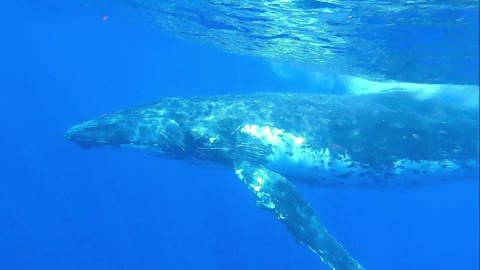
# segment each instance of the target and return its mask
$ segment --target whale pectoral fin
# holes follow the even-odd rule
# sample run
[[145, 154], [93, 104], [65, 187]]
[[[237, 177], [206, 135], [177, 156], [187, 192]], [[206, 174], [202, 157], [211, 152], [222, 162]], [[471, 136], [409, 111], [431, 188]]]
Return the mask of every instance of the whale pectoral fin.
[[313, 210], [300, 194], [296, 190], [294, 186], [283, 176], [261, 166], [247, 162], [242, 162], [235, 165], [235, 171], [237, 175], [249, 188], [256, 196], [258, 206], [267, 210], [275, 215], [277, 219], [284, 223], [297, 240], [305, 244], [313, 251], [319, 255], [322, 261], [328, 265], [333, 269], [340, 270], [364, 269], [356, 260], [352, 258], [344, 248], [328, 233], [326, 229], [320, 222]]

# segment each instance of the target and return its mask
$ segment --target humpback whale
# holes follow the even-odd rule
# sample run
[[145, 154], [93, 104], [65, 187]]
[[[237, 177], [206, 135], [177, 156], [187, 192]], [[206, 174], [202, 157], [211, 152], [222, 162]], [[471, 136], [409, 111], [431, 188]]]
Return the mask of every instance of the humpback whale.
[[362, 95], [335, 95], [284, 93], [265, 93], [179, 98], [174, 97], [164, 98], [155, 103], [106, 115], [75, 125], [66, 132], [66, 137], [86, 149], [96, 146], [115, 146], [137, 148], [161, 157], [188, 161], [216, 163], [231, 168], [233, 174], [247, 186], [256, 200], [257, 206], [273, 214], [297, 240], [319, 255], [322, 261], [333, 269], [342, 270], [364, 269], [324, 227], [312, 208], [296, 189], [294, 185], [304, 182], [312, 186], [336, 188], [410, 189], [425, 185], [433, 185], [453, 181], [474, 181], [478, 179], [479, 121], [478, 111], [438, 99], [417, 99], [409, 93], [389, 93]]

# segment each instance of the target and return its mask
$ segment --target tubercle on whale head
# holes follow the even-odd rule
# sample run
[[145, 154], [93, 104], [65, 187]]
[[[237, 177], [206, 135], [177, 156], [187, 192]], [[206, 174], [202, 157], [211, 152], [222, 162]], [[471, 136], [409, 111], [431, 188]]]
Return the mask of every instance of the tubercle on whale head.
[[184, 155], [186, 151], [185, 140], [183, 129], [177, 121], [161, 114], [153, 114], [142, 111], [137, 111], [133, 112], [121, 112], [117, 114], [106, 115], [76, 125], [67, 130], [65, 137], [85, 149], [102, 146], [123, 146], [147, 150], [158, 154], [162, 154], [172, 156], [178, 155], [179, 156]]
[[111, 134], [109, 135], [101, 129], [108, 125], [107, 123], [100, 123], [104, 121], [98, 120], [90, 120], [75, 125], [66, 131], [65, 136], [67, 139], [72, 141], [81, 147], [85, 149], [91, 148], [96, 146], [107, 145], [106, 139], [113, 136]]

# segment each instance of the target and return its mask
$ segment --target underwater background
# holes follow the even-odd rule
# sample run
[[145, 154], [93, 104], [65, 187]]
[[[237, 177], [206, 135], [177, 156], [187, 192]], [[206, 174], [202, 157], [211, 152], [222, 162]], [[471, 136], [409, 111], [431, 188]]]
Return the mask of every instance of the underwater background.
[[[178, 39], [156, 27], [145, 14], [111, 1], [21, 1], [4, 2], [0, 10], [1, 40], [0, 44], [1, 70], [0, 124], [0, 269], [324, 269], [328, 269], [316, 255], [297, 243], [279, 222], [256, 207], [253, 197], [228, 169], [211, 166], [197, 166], [123, 150], [107, 149], [86, 152], [64, 138], [64, 131], [74, 124], [101, 114], [150, 102], [165, 96], [186, 96], [267, 91], [318, 91], [320, 84], [309, 75], [310, 66], [280, 64], [258, 57], [230, 54], [218, 49]], [[455, 183], [409, 191], [342, 190], [299, 188], [335, 237], [367, 269], [479, 269], [479, 182], [455, 182]], [[472, 61], [454, 68], [467, 74], [478, 74], [478, 62]], [[333, 84], [325, 92], [343, 92]], [[461, 78], [460, 83], [478, 81]]]

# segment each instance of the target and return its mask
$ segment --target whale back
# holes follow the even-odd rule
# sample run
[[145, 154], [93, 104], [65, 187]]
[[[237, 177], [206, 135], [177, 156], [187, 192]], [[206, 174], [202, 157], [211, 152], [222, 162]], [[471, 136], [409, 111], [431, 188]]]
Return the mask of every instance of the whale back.
[[410, 187], [459, 179], [478, 179], [479, 126], [478, 111], [469, 107], [463, 107], [436, 99], [419, 100], [406, 93], [394, 93], [359, 96], [295, 94], [268, 94], [220, 96], [188, 99], [185, 106], [191, 109], [185, 118], [185, 125], [204, 131], [216, 147], [222, 146], [235, 151], [234, 157], [255, 160], [288, 177], [326, 186], [383, 187], [387, 188]]

